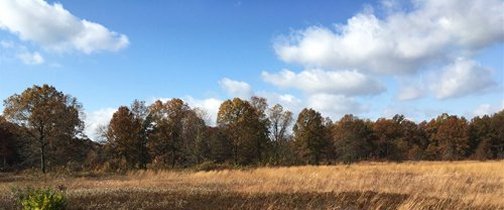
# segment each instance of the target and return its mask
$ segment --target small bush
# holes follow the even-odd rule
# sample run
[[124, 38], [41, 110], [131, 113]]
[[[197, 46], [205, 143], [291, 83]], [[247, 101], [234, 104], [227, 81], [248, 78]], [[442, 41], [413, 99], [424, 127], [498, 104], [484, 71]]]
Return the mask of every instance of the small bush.
[[62, 191], [54, 190], [50, 188], [38, 188], [36, 189], [32, 188], [25, 188], [27, 189], [15, 190], [15, 194], [17, 198], [18, 203], [22, 206], [22, 209], [27, 210], [37, 209], [38, 210], [56, 210], [65, 209], [67, 202], [64, 194]]

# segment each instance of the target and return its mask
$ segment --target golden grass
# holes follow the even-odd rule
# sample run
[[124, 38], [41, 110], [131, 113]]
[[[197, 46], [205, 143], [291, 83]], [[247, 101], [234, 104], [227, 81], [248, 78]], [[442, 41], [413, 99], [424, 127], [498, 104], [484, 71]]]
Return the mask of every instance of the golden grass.
[[[303, 192], [312, 195], [342, 196], [347, 192], [361, 192], [357, 198], [366, 199], [375, 199], [374, 194], [369, 197], [361, 197], [367, 192], [389, 195], [403, 195], [394, 209], [451, 208], [487, 208], [504, 209], [504, 161], [489, 161], [485, 162], [462, 161], [458, 162], [426, 162], [382, 163], [368, 162], [347, 166], [343, 165], [331, 166], [311, 166], [262, 168], [242, 170], [228, 170], [201, 172], [185, 171], [155, 171], [151, 170], [130, 172], [122, 176], [117, 175], [92, 178], [61, 177], [57, 178], [45, 177], [40, 181], [33, 178], [22, 178], [18, 181], [8, 181], [0, 183], [0, 193], [7, 194], [13, 186], [48, 186], [66, 185], [69, 197], [84, 198], [88, 196], [110, 195], [117, 193], [133, 192], [137, 195], [146, 194], [159, 194], [160, 203], [167, 195], [161, 193], [180, 193], [189, 195], [196, 194], [201, 197], [210, 196], [227, 196], [242, 195], [249, 196], [260, 195], [265, 197], [255, 198], [259, 203], [261, 199], [267, 199], [268, 195], [304, 195]], [[366, 208], [388, 208], [377, 203], [366, 206]], [[282, 208], [278, 205], [279, 200], [271, 200], [271, 208]], [[216, 195], [211, 193], [225, 193]], [[322, 206], [328, 207], [325, 202]], [[254, 207], [252, 202], [249, 207]], [[183, 202], [180, 207], [184, 208]], [[379, 199], [389, 199], [389, 197]]]

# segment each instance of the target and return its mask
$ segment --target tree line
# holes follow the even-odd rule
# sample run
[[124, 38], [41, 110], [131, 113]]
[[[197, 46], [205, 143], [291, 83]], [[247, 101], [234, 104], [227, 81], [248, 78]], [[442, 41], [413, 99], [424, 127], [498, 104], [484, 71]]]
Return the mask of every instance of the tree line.
[[0, 119], [0, 165], [2, 170], [14, 170], [38, 167], [43, 173], [52, 168], [64, 168], [70, 170], [121, 170], [155, 168], [182, 168], [208, 164], [225, 164], [243, 166], [353, 163], [357, 161], [456, 160], [472, 159], [483, 160], [504, 158], [504, 110], [489, 116], [475, 117], [470, 120], [454, 115], [442, 114], [431, 120], [418, 123], [407, 119], [402, 115], [395, 115], [392, 119], [380, 118], [375, 121], [347, 115], [336, 121], [323, 117], [318, 111], [308, 108], [303, 109], [294, 120], [294, 114], [278, 104], [270, 106], [264, 98], [254, 96], [248, 100], [237, 98], [224, 101], [218, 111], [216, 126], [210, 126], [205, 123], [203, 111], [191, 107], [184, 101], [176, 98], [166, 101], [157, 101], [151, 104], [136, 100], [129, 106], [120, 106], [107, 125], [100, 128], [101, 141], [90, 140], [83, 132], [84, 128], [82, 106], [75, 97], [61, 92], [49, 85], [35, 86], [13, 95], [4, 100], [4, 109]]

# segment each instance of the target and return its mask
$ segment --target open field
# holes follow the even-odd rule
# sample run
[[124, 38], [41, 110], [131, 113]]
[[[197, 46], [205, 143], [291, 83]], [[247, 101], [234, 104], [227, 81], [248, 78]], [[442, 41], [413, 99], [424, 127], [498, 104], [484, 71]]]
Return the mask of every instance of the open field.
[[74, 209], [219, 209], [225, 208], [240, 209], [414, 209], [504, 209], [504, 161], [494, 161], [480, 162], [462, 161], [460, 162], [424, 162], [390, 163], [361, 163], [349, 166], [309, 166], [210, 171], [206, 172], [182, 171], [140, 171], [130, 172], [124, 175], [90, 175], [84, 176], [26, 175], [2, 174], [0, 178], [0, 208], [14, 208], [11, 192], [12, 187], [36, 186], [35, 187], [64, 185], [69, 199], [69, 208]]

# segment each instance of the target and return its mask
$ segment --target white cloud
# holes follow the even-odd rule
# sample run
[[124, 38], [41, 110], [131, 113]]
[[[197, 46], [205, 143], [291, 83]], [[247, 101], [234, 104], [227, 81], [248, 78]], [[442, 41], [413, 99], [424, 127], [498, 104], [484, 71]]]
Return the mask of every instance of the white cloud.
[[275, 51], [281, 59], [290, 63], [299, 63], [305, 66], [332, 69], [348, 68], [383, 73], [401, 74], [415, 72], [432, 63], [440, 60], [447, 59], [454, 54], [458, 56], [504, 41], [504, 27], [498, 27], [504, 24], [504, 2], [497, 0], [480, 1], [472, 0], [414, 0], [412, 9], [407, 12], [401, 11], [389, 13], [382, 20], [367, 10], [350, 18], [345, 25], [338, 25], [333, 29], [316, 26], [298, 31], [289, 37], [281, 39], [275, 43]]
[[325, 115], [329, 116], [333, 119], [337, 119], [345, 114], [357, 114], [365, 112], [369, 109], [366, 107], [360, 104], [353, 99], [341, 95], [327, 94], [321, 93], [319, 94], [314, 94], [308, 97], [308, 107], [312, 108], [319, 111]]
[[21, 40], [33, 42], [38, 44], [47, 49], [61, 52], [65, 52], [75, 50], [88, 54], [101, 51], [117, 51], [126, 47], [129, 43], [128, 39], [126, 35], [111, 31], [102, 25], [74, 16], [59, 3], [49, 4], [45, 1], [41, 0], [24, 1], [8, 0], [0, 0], [0, 29], [4, 29], [9, 31], [14, 34], [18, 35]]
[[297, 105], [301, 103], [301, 100], [298, 98], [292, 95], [288, 94], [280, 94], [282, 95], [278, 95], [278, 99], [279, 103], [284, 104], [288, 104]]
[[389, 12], [393, 12], [397, 11], [400, 7], [400, 2], [396, 0], [381, 0], [380, 2], [381, 6]]
[[1, 40], [0, 43], [0, 57], [4, 59], [10, 60], [15, 59], [19, 60], [25, 64], [28, 65], [37, 65], [45, 63], [45, 59], [44, 58], [40, 52], [36, 51], [31, 52], [26, 46], [13, 42], [14, 41]]
[[303, 71], [297, 74], [288, 70], [284, 70], [276, 74], [266, 72], [262, 72], [262, 76], [263, 80], [280, 87], [287, 88], [294, 88], [302, 90], [309, 93], [325, 93], [349, 95], [371, 95], [378, 94], [384, 91], [385, 89], [380, 83], [367, 76], [356, 71], [325, 71], [317, 69], [312, 69]]
[[[307, 94], [308, 104], [318, 109], [336, 113], [366, 111], [365, 107], [356, 102], [357, 96], [378, 94], [386, 90], [377, 80], [379, 75], [392, 75], [400, 82], [409, 76], [414, 76], [413, 83], [402, 83], [395, 99], [402, 100], [411, 100], [420, 98], [432, 93], [439, 99], [460, 97], [490, 90], [496, 84], [491, 77], [492, 71], [468, 59], [454, 59], [460, 57], [469, 57], [474, 56], [483, 49], [504, 41], [504, 27], [495, 27], [504, 25], [504, 1], [494, 0], [483, 1], [479, 0], [447, 0], [443, 1], [431, 0], [412, 0], [408, 3], [392, 0], [381, 0], [381, 7], [384, 11], [383, 16], [375, 16], [373, 8], [367, 7], [361, 12], [348, 19], [345, 24], [337, 24], [333, 27], [313, 26], [297, 31], [288, 36], [280, 37], [274, 42], [274, 49], [280, 59], [288, 63], [300, 64], [307, 70], [297, 73], [287, 70], [276, 73], [262, 72], [263, 80], [282, 88], [293, 88], [301, 90]], [[430, 74], [435, 75], [435, 79], [420, 79]], [[334, 108], [329, 104], [342, 104]], [[448, 66], [442, 69], [438, 66]]]
[[422, 89], [422, 88], [415, 86], [404, 86], [402, 87], [401, 87], [397, 96], [397, 99], [404, 101], [405, 100], [412, 100], [420, 98], [425, 95], [425, 90]]
[[478, 116], [491, 115], [502, 110], [504, 110], [504, 99], [500, 105], [482, 104], [480, 105], [472, 112], [473, 116]]
[[85, 124], [85, 128], [84, 133], [92, 139], [94, 140], [98, 140], [100, 134], [98, 133], [98, 129], [100, 126], [104, 126], [108, 125], [113, 115], [117, 110], [118, 109], [110, 108], [105, 108], [86, 113]]
[[251, 87], [248, 83], [241, 81], [236, 81], [228, 78], [224, 78], [219, 81], [219, 86], [220, 84], [221, 88], [225, 90], [229, 96], [234, 97], [239, 97], [243, 99], [247, 99], [251, 97], [254, 94]]
[[0, 42], [0, 46], [2, 46], [2, 48], [8, 49], [16, 47], [15, 46], [15, 44], [11, 41], [1, 40]]
[[42, 56], [39, 52], [32, 52], [34, 53], [28, 52], [21, 52], [23, 53], [19, 53], [17, 56], [24, 64], [33, 65], [41, 64], [45, 62], [44, 58]]
[[490, 70], [471, 60], [459, 58], [452, 64], [445, 67], [441, 75], [436, 78], [431, 88], [434, 92], [437, 98], [442, 99], [457, 97], [483, 92], [496, 85], [492, 78]]
[[279, 104], [283, 106], [284, 108], [285, 109], [290, 111], [294, 113], [298, 113], [302, 108], [304, 108], [305, 103], [299, 98], [291, 94], [284, 94], [275, 92], [259, 91], [255, 93], [257, 96], [266, 98], [269, 105], [270, 106], [274, 106], [275, 104]]
[[478, 116], [489, 115], [495, 112], [496, 110], [489, 104], [481, 104], [474, 110], [473, 114], [474, 116]]

